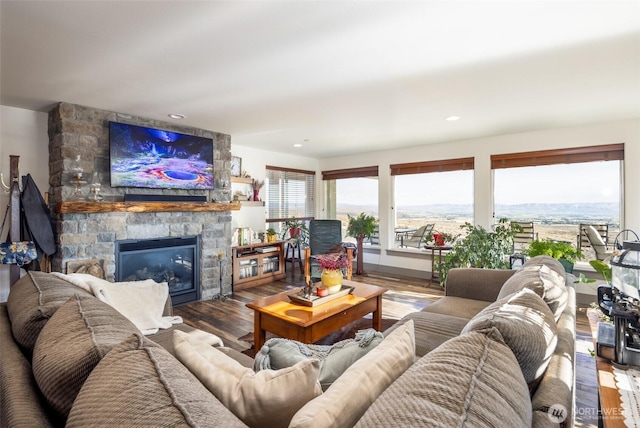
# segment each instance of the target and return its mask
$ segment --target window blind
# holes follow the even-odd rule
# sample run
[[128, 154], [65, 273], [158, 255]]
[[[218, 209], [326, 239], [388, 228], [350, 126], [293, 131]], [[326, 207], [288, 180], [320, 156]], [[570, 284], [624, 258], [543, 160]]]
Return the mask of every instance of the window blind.
[[504, 154], [492, 155], [491, 160], [492, 169], [562, 164], [590, 162], [612, 160], [624, 160], [624, 144], [610, 144], [612, 145], [592, 146], [552, 150], [536, 151]]
[[378, 165], [372, 166], [346, 169], [334, 170], [322, 171], [322, 180], [332, 180], [350, 178], [377, 177], [378, 175]]
[[266, 165], [266, 177], [267, 199], [265, 202], [267, 209], [267, 222], [272, 223], [285, 221], [293, 218], [302, 219], [312, 219], [315, 215], [315, 171], [298, 170]]
[[449, 159], [443, 160], [395, 164], [390, 165], [392, 176], [399, 175], [415, 174], [441, 172], [465, 170], [474, 169], [474, 157], [469, 157], [467, 158]]

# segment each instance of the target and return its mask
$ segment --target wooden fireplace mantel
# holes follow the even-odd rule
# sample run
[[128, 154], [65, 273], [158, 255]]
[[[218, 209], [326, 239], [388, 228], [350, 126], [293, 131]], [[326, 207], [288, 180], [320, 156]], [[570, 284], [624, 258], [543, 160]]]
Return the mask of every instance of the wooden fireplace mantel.
[[239, 202], [220, 203], [162, 202], [62, 202], [57, 204], [56, 208], [56, 212], [61, 213], [98, 213], [121, 212], [143, 213], [152, 212], [216, 212], [234, 210], [240, 210], [241, 206]]

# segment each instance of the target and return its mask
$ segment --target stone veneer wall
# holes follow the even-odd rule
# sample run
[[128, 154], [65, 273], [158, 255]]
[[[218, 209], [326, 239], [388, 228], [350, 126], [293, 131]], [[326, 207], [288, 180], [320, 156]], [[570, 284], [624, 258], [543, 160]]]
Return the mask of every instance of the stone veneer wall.
[[[230, 178], [230, 135], [200, 129], [181, 126], [171, 123], [64, 103], [60, 103], [49, 114], [49, 160], [50, 175], [49, 202], [53, 213], [57, 235], [58, 252], [52, 257], [52, 271], [66, 272], [67, 262], [97, 258], [105, 260], [105, 272], [108, 280], [113, 280], [115, 271], [115, 240], [142, 239], [201, 235], [201, 270], [200, 275], [201, 299], [210, 299], [220, 294], [228, 294], [231, 289], [232, 268], [231, 259], [231, 212], [190, 212], [124, 213], [60, 214], [54, 210], [58, 202], [70, 201], [74, 191], [68, 172], [72, 161], [79, 154], [88, 182], [93, 171], [101, 172], [102, 194], [107, 201], [123, 201], [125, 193], [180, 195], [206, 195], [208, 201], [225, 200], [229, 196], [216, 189], [211, 191], [195, 190], [111, 188], [109, 173], [109, 122], [113, 121], [145, 126], [211, 138], [214, 142], [214, 171], [216, 183]], [[217, 258], [222, 253], [222, 264]], [[220, 285], [220, 268], [223, 279]]]

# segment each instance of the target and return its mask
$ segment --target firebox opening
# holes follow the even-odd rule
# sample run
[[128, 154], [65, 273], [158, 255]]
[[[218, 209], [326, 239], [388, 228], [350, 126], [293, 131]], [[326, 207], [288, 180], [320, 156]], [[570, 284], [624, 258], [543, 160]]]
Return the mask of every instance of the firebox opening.
[[169, 290], [173, 305], [200, 300], [200, 287], [199, 280], [200, 240], [199, 236], [184, 236], [186, 237], [115, 241], [115, 249], [115, 281], [134, 281], [152, 279], [157, 282], [168, 282]]

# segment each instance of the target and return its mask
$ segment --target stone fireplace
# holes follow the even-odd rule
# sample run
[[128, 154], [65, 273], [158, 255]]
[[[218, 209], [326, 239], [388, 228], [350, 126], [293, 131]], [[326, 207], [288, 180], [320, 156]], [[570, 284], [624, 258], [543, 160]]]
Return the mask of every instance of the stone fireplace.
[[[199, 245], [199, 270], [196, 274], [199, 299], [210, 299], [221, 294], [229, 294], [231, 289], [231, 210], [240, 208], [234, 204], [214, 202], [225, 200], [224, 189], [204, 190], [110, 188], [109, 183], [109, 121], [125, 122], [211, 138], [214, 142], [214, 171], [216, 183], [230, 178], [230, 135], [181, 126], [170, 123], [64, 103], [60, 103], [49, 113], [49, 129], [50, 177], [49, 202], [54, 219], [57, 236], [58, 251], [52, 258], [52, 271], [66, 272], [67, 262], [103, 258], [106, 278], [111, 281], [116, 280], [116, 241], [155, 240], [167, 238], [198, 237]], [[70, 180], [70, 165], [79, 154], [83, 169], [89, 176], [96, 171], [101, 175], [103, 202], [71, 202], [75, 189]], [[207, 203], [146, 203], [124, 202], [124, 194], [158, 194], [176, 196], [206, 196]]]

